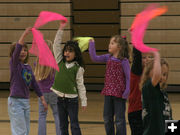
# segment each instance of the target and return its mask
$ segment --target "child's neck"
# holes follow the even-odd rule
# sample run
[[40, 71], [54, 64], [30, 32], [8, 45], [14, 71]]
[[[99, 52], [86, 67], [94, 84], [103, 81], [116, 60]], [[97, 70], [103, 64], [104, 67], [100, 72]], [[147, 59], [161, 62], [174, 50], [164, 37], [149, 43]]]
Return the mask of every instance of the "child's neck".
[[118, 58], [118, 53], [115, 53], [111, 55], [114, 56], [112, 57]]
[[23, 64], [25, 64], [23, 60], [21, 60], [19, 61]]
[[75, 62], [74, 60], [73, 60], [71, 61], [67, 61], [65, 62], [69, 64]]

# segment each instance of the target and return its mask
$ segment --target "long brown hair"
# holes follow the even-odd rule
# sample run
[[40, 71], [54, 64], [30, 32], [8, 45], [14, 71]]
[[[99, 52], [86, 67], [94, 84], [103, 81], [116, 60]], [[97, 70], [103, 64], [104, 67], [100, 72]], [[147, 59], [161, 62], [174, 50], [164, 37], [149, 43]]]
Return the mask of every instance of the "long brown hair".
[[[14, 42], [10, 45], [9, 57], [13, 57], [12, 56], [16, 47], [16, 44], [18, 43]], [[23, 47], [27, 49], [27, 55], [24, 61], [24, 63], [28, 63], [29, 58], [29, 54], [28, 47], [26, 43], [25, 44], [24, 42]]]
[[[56, 71], [50, 67], [40, 65], [39, 63], [39, 59], [37, 56], [36, 63], [34, 74], [37, 81], [45, 79], [50, 75], [51, 79], [53, 77], [53, 73]], [[52, 49], [52, 41], [48, 40], [46, 40], [46, 42], [48, 46], [51, 51], [52, 52], [53, 52]]]
[[150, 73], [153, 68], [154, 62], [154, 60], [150, 61], [146, 64], [146, 65], [143, 71], [143, 72], [139, 86], [140, 90], [142, 90], [144, 84], [149, 78], [150, 80]]
[[[145, 67], [143, 72], [139, 86], [140, 90], [142, 90], [144, 84], [149, 78], [150, 80], [150, 73], [153, 68], [154, 62], [154, 60], [153, 60], [149, 62], [148, 62]], [[161, 61], [161, 68], [164, 64], [165, 65], [169, 68], [169, 65], [165, 59], [161, 59], [160, 63]], [[161, 87], [161, 89], [165, 89], [167, 85], [167, 83], [163, 83]]]
[[130, 49], [127, 39], [126, 41], [126, 37], [122, 37], [121, 35], [114, 35], [116, 36], [112, 36], [111, 39], [114, 38], [114, 42], [116, 42], [121, 48], [120, 53], [119, 51], [118, 58], [120, 59], [124, 59], [125, 58], [130, 59]]

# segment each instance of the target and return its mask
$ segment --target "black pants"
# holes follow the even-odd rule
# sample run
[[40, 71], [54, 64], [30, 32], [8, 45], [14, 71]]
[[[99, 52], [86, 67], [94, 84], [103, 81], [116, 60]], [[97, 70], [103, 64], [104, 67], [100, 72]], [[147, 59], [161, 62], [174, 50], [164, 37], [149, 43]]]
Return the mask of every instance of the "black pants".
[[79, 126], [78, 115], [78, 98], [64, 98], [58, 97], [58, 110], [60, 122], [60, 125], [61, 135], [69, 135], [68, 128], [69, 123], [68, 121], [68, 117], [69, 115], [71, 125], [71, 129], [72, 135], [81, 135], [81, 131]]
[[142, 135], [143, 133], [143, 127], [142, 114], [142, 110], [139, 110], [141, 111], [132, 112], [128, 114], [128, 119], [131, 131], [131, 135]]

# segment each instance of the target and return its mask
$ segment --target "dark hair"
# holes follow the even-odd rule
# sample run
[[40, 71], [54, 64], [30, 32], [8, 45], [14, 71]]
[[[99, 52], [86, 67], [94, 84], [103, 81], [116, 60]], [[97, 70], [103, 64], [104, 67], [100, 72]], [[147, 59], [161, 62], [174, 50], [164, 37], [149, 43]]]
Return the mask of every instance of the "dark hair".
[[126, 36], [116, 35], [114, 37], [113, 35], [111, 39], [114, 38], [114, 42], [116, 42], [120, 47], [121, 45], [121, 50], [118, 57], [120, 59], [126, 58], [129, 59], [130, 57], [129, 52], [130, 54], [130, 48], [126, 39]]
[[[17, 43], [16, 42], [12, 43], [12, 45], [10, 47], [10, 49], [9, 56], [12, 57], [14, 51]], [[24, 59], [24, 63], [27, 63], [29, 59], [29, 54], [28, 47], [26, 43], [25, 44], [24, 42], [23, 47], [27, 49], [27, 55], [25, 61]]]
[[82, 55], [81, 51], [78, 45], [78, 42], [76, 41], [67, 41], [63, 49], [63, 60], [65, 63], [65, 59], [64, 52], [67, 50], [71, 50], [75, 52], [75, 57], [73, 61], [77, 61], [77, 62], [81, 67], [85, 68], [85, 67]]

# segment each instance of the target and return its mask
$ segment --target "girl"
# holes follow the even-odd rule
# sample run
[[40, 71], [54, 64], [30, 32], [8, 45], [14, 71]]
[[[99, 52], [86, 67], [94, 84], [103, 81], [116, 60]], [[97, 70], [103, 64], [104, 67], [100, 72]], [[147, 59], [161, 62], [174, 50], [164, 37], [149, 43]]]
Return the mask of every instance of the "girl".
[[[52, 68], [38, 64], [39, 63], [39, 59], [37, 57], [36, 63], [35, 70], [34, 74], [41, 90], [42, 91], [46, 101], [50, 106], [52, 110], [55, 122], [56, 128], [56, 135], [61, 135], [60, 132], [59, 123], [59, 119], [57, 107], [57, 95], [52, 91], [50, 89], [53, 84], [55, 75], [55, 71]], [[39, 113], [38, 130], [38, 135], [46, 135], [46, 122], [47, 112], [44, 111], [44, 107], [40, 99], [39, 100]], [[47, 45], [48, 45], [50, 50], [52, 51], [52, 42], [50, 40], [46, 40]]]
[[10, 49], [10, 58], [11, 56], [10, 63], [10, 95], [8, 98], [8, 111], [10, 119], [12, 135], [27, 135], [29, 134], [30, 124], [30, 115], [29, 94], [29, 90], [30, 86], [32, 86], [39, 97], [44, 107], [44, 111], [48, 110], [47, 109], [47, 105], [33, 74], [31, 67], [27, 64], [29, 56], [28, 52], [28, 48], [26, 44], [24, 44], [24, 39], [28, 34], [30, 32], [31, 28], [27, 28], [22, 35], [19, 40], [17, 44], [13, 44]]
[[142, 95], [143, 111], [142, 113], [144, 130], [143, 135], [153, 135], [151, 134], [158, 135], [164, 135], [165, 133], [165, 119], [163, 113], [165, 108], [164, 105], [164, 99], [163, 94], [161, 91], [160, 85], [161, 86], [165, 86], [167, 80], [168, 74], [168, 68], [167, 64], [161, 64], [160, 59], [159, 53], [157, 52], [153, 52], [154, 57], [154, 61], [149, 62], [145, 67], [140, 84], [140, 88], [142, 91]]
[[83, 81], [83, 76], [84, 72], [82, 56], [80, 49], [77, 42], [73, 41], [69, 41], [65, 44], [64, 49], [61, 43], [61, 38], [63, 33], [62, 29], [64, 28], [65, 24], [61, 23], [59, 30], [57, 32], [54, 43], [53, 47], [54, 55], [59, 67], [59, 72], [56, 72], [55, 79], [54, 83], [51, 89], [52, 90], [58, 95], [58, 109], [59, 113], [60, 125], [61, 134], [64, 135], [68, 135], [68, 116], [69, 116], [71, 124], [71, 131], [73, 135], [81, 135], [81, 133], [78, 120], [78, 95], [80, 96], [82, 108], [85, 109], [87, 105], [86, 90]]
[[141, 79], [142, 72], [147, 62], [149, 62], [153, 58], [151, 53], [142, 53], [135, 48], [133, 48], [133, 60], [131, 69], [130, 80], [130, 94], [128, 100], [129, 100], [128, 109], [128, 118], [131, 131], [131, 135], [142, 135], [143, 133], [143, 129], [142, 112], [142, 105], [141, 96], [141, 92], [139, 88], [140, 79]]
[[[166, 79], [164, 74], [163, 78], [161, 80], [162, 82], [160, 84], [160, 88], [164, 98], [163, 99], [163, 104], [164, 102], [163, 109], [163, 115], [165, 120], [170, 120], [174, 119], [172, 117], [172, 109], [169, 101], [167, 92], [165, 90], [167, 86], [166, 82], [168, 77], [168, 73]], [[163, 59], [161, 59], [161, 64], [162, 68], [167, 68], [168, 72], [169, 70], [169, 64]]]
[[106, 134], [109, 135], [113, 135], [115, 134], [114, 123], [114, 116], [115, 114], [116, 134], [117, 135], [126, 135], [126, 122], [125, 118], [126, 98], [127, 100], [129, 94], [130, 76], [130, 67], [128, 57], [129, 59], [129, 48], [128, 43], [125, 38], [123, 38], [119, 35], [118, 35], [111, 37], [108, 50], [110, 54], [100, 55], [102, 56], [97, 56], [95, 50], [95, 45], [93, 40], [90, 40], [89, 52], [90, 54], [91, 59], [96, 62], [106, 62], [106, 66], [105, 83], [104, 89], [102, 90], [102, 94], [105, 95], [104, 104], [104, 119]]

